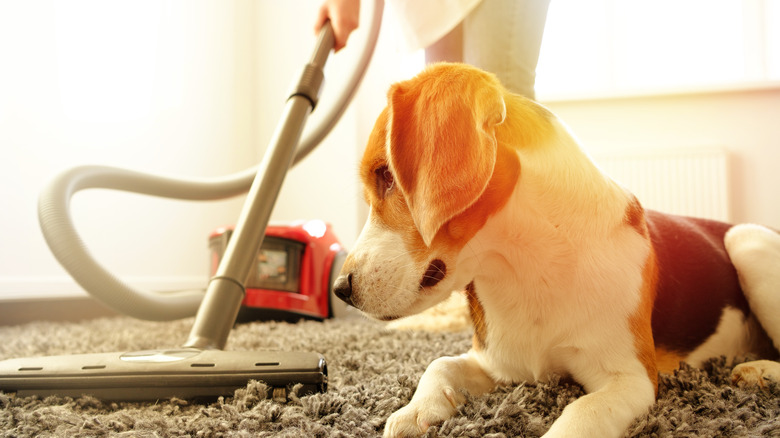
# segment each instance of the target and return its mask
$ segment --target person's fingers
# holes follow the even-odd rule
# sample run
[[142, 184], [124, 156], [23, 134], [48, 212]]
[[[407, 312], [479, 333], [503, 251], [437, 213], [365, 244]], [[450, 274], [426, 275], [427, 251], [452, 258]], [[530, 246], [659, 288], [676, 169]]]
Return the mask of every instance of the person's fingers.
[[315, 21], [315, 32], [319, 32], [326, 21], [330, 20], [334, 36], [334, 51], [338, 51], [346, 46], [348, 38], [352, 31], [358, 27], [359, 21], [359, 3], [352, 8], [343, 10], [338, 7], [333, 7], [329, 2], [325, 2], [318, 11], [317, 17]]
[[327, 5], [325, 2], [319, 9], [315, 20], [314, 29], [315, 33], [319, 32], [324, 24], [328, 20], [329, 14]]

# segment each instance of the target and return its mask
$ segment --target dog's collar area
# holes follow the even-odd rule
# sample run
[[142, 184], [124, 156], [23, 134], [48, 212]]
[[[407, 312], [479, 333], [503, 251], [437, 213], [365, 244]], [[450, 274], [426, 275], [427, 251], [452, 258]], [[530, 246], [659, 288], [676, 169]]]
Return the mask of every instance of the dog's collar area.
[[420, 288], [427, 288], [432, 287], [439, 283], [446, 275], [446, 265], [441, 259], [435, 259], [430, 262], [429, 266], [424, 274], [420, 283]]

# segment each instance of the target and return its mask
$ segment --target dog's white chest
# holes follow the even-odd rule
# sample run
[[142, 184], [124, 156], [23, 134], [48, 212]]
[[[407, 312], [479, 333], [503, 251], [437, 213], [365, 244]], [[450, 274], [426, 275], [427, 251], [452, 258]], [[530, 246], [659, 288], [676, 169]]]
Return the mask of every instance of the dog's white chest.
[[532, 316], [523, 312], [516, 313], [514, 318], [504, 318], [487, 309], [488, 324], [484, 347], [477, 354], [485, 369], [496, 379], [508, 383], [527, 381], [546, 381], [553, 375], [567, 375], [566, 358], [577, 353], [576, 340], [566, 335], [566, 330], [561, 331], [548, 321], [535, 320]]
[[[516, 382], [548, 379], [554, 375], [571, 377], [576, 380], [591, 372], [591, 368], [604, 361], [618, 362], [634, 356], [635, 340], [629, 326], [630, 315], [634, 313], [639, 299], [638, 290], [641, 283], [641, 273], [604, 269], [597, 275], [582, 273], [594, 271], [587, 261], [579, 260], [543, 274], [536, 269], [521, 269], [522, 264], [502, 263], [495, 257], [483, 259], [484, 265], [497, 266], [505, 275], [478, 275], [475, 281], [475, 292], [484, 311], [485, 320], [484, 347], [476, 353], [484, 369], [493, 377], [502, 382]], [[634, 286], [622, 289], [614, 283], [618, 281]], [[506, 269], [511, 264], [515, 269], [512, 275], [506, 275]]]

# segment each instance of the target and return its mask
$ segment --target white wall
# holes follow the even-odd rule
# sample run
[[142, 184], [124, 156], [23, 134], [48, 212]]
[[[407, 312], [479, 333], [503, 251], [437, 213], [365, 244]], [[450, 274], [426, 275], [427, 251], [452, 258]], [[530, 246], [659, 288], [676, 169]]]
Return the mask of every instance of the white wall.
[[570, 101], [546, 102], [547, 106], [566, 122], [591, 153], [597, 154], [623, 150], [668, 150], [672, 148], [723, 148], [729, 152], [731, 163], [730, 169], [732, 211], [730, 215], [735, 222], [758, 222], [780, 229], [780, 204], [778, 196], [780, 185], [780, 126], [780, 85], [766, 83], [764, 87], [753, 89], [746, 87], [739, 89], [668, 95]]
[[[252, 91], [254, 87], [251, 58], [247, 54], [252, 44], [251, 2], [63, 2], [40, 0], [0, 3], [0, 167], [0, 298], [82, 294], [50, 254], [38, 229], [36, 203], [41, 187], [60, 170], [79, 164], [105, 164], [185, 176], [217, 176], [248, 167], [256, 162]], [[204, 204], [162, 200], [94, 190], [75, 195], [72, 209], [78, 229], [99, 260], [132, 283], [153, 288], [190, 287], [207, 279], [206, 236], [215, 226], [235, 220], [240, 200]]]

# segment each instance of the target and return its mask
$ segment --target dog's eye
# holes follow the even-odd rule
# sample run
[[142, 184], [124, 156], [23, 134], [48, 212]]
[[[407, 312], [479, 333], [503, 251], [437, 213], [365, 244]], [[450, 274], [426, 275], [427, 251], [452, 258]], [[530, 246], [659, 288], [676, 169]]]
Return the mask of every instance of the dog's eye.
[[383, 166], [378, 168], [375, 172], [376, 178], [376, 191], [380, 199], [384, 199], [394, 188], [394, 177], [392, 173], [387, 166]]

